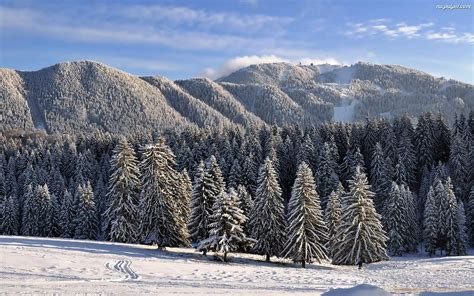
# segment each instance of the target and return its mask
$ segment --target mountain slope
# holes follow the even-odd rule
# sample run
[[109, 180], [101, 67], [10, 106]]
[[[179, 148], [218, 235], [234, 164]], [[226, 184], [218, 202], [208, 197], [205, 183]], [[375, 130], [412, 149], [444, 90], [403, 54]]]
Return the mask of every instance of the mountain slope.
[[158, 88], [165, 97], [169, 105], [179, 112], [181, 115], [201, 127], [211, 126], [216, 127], [234, 127], [237, 125], [230, 121], [227, 117], [210, 107], [205, 103], [187, 93], [181, 89], [182, 88], [172, 81], [164, 77], [141, 77], [141, 79]]
[[24, 89], [24, 82], [21, 76], [16, 71], [8, 69], [0, 69], [0, 123], [1, 121], [0, 130], [21, 129], [29, 130], [34, 128], [31, 112], [29, 107]]
[[[286, 93], [302, 106], [311, 105], [314, 97], [326, 105], [332, 105], [333, 109], [351, 105], [355, 106], [352, 120], [359, 120], [367, 117], [378, 117], [388, 115], [399, 115], [407, 112], [415, 116], [426, 111], [439, 112], [450, 118], [456, 113], [468, 112], [474, 108], [474, 89], [472, 85], [457, 81], [434, 77], [424, 72], [393, 65], [377, 65], [359, 62], [353, 65], [347, 66], [313, 65], [309, 66], [280, 63], [253, 65], [239, 70], [216, 81], [238, 84], [255, 84], [276, 86]], [[326, 115], [320, 118], [328, 117], [327, 111], [323, 108]]]
[[423, 72], [398, 66], [361, 63], [348, 66], [320, 65], [295, 65], [287, 63], [277, 63], [254, 65], [239, 70], [214, 82], [208, 79], [197, 78], [185, 80], [172, 81], [163, 77], [138, 77], [96, 62], [83, 61], [62, 63], [38, 71], [26, 72], [0, 68], [0, 131], [15, 129], [31, 130], [37, 128], [53, 133], [85, 132], [98, 130], [119, 133], [129, 133], [144, 130], [162, 131], [169, 128], [198, 127], [244, 128], [254, 126], [296, 124], [308, 126], [331, 120], [353, 121], [371, 117], [390, 117], [407, 113], [415, 116], [427, 111], [443, 113], [449, 120], [454, 114], [467, 113], [474, 108], [474, 86], [469, 84], [435, 77]]
[[196, 79], [182, 80], [176, 81], [176, 84], [193, 96], [199, 99], [231, 120], [232, 122], [246, 126], [259, 125], [264, 125], [264, 122], [258, 117], [246, 110], [242, 103], [233, 96], [220, 85], [208, 79], [194, 78]]

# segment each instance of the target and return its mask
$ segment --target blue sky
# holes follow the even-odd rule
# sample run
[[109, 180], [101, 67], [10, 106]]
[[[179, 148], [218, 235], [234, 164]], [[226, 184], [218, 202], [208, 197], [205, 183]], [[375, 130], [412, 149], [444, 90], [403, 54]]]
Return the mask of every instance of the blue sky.
[[[474, 15], [473, 0], [451, 1], [324, 1], [239, 0], [191, 1], [88, 1], [50, 0], [46, 1], [0, 0], [0, 67], [34, 70], [63, 61], [82, 60], [96, 60], [137, 75], [163, 75], [174, 79], [201, 76], [215, 78], [252, 63], [279, 61], [350, 64], [359, 61], [387, 64], [397, 64], [422, 70], [435, 75], [474, 83]], [[467, 8], [436, 6], [449, 4], [472, 6]]]

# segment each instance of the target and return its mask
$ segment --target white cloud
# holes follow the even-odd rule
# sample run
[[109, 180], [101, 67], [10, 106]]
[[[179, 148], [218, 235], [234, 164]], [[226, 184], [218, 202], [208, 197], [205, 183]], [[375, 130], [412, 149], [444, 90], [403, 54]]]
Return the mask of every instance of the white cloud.
[[174, 24], [189, 25], [194, 27], [207, 28], [213, 27], [221, 29], [223, 25], [227, 30], [233, 30], [238, 29], [256, 31], [264, 29], [280, 28], [292, 22], [294, 18], [281, 16], [273, 16], [258, 14], [251, 15], [223, 12], [218, 12], [194, 9], [182, 6], [148, 5], [121, 6], [115, 11], [111, 12], [130, 18], [141, 20], [147, 19], [154, 22], [161, 21], [166, 21], [167, 25]]
[[239, 2], [245, 4], [253, 6], [257, 6], [259, 2], [259, 0], [239, 0]]
[[[214, 51], [225, 50], [229, 52], [249, 51], [260, 53], [268, 49], [273, 49], [281, 51], [290, 51], [296, 48], [307, 48], [312, 46], [308, 43], [279, 38], [277, 34], [237, 34], [220, 29], [210, 33], [205, 30], [197, 30], [192, 26], [188, 29], [184, 29], [178, 26], [154, 25], [150, 22], [140, 20], [130, 21], [102, 18], [98, 15], [87, 15], [81, 18], [75, 17], [70, 13], [64, 12], [53, 14], [26, 8], [12, 8], [0, 6], [0, 30], [15, 29], [34, 33], [40, 35], [65, 40], [71, 40], [94, 43], [109, 43], [150, 44], [185, 50], [207, 50]], [[237, 22], [243, 27], [249, 26], [258, 27], [273, 17], [257, 16], [252, 20], [252, 16], [248, 16], [241, 20], [235, 15], [227, 15], [223, 14], [216, 20], [211, 20], [216, 24], [223, 21], [227, 16], [237, 27]], [[190, 10], [187, 15], [197, 21], [198, 17], [192, 15], [202, 13]], [[216, 16], [214, 13], [208, 16]], [[220, 25], [224, 28], [228, 26]]]
[[199, 75], [213, 80], [227, 75], [240, 69], [254, 64], [270, 63], [281, 62], [289, 62], [289, 61], [280, 57], [273, 55], [265, 55], [261, 56], [253, 55], [251, 56], [242, 56], [233, 58], [225, 62], [222, 66], [217, 69], [207, 68], [201, 73]]
[[375, 20], [370, 20], [366, 23], [346, 23], [351, 28], [343, 33], [344, 35], [353, 36], [360, 38], [366, 36], [382, 35], [388, 37], [388, 39], [393, 40], [402, 37], [408, 39], [415, 39], [413, 38], [440, 41], [451, 43], [463, 43], [470, 44], [474, 43], [471, 33], [455, 33], [456, 29], [452, 26], [446, 27], [442, 27], [438, 29], [434, 29], [435, 25], [433, 22], [423, 23], [415, 25], [409, 25], [405, 22], [401, 22], [393, 25], [389, 19], [377, 19]]
[[206, 77], [213, 80], [230, 74], [238, 70], [251, 65], [267, 63], [271, 63], [284, 62], [297, 64], [300, 63], [304, 65], [314, 64], [317, 65], [323, 64], [338, 65], [342, 64], [338, 60], [332, 57], [323, 58], [319, 59], [315, 58], [304, 58], [297, 60], [292, 60], [278, 56], [274, 55], [253, 55], [249, 56], [241, 56], [233, 58], [225, 62], [222, 66], [217, 69], [209, 68], [206, 69], [197, 76]]

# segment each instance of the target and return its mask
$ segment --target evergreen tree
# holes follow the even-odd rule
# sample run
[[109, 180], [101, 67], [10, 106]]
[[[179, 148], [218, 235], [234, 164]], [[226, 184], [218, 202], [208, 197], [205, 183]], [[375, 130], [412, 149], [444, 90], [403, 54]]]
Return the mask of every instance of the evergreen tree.
[[464, 192], [467, 191], [467, 178], [469, 177], [468, 172], [468, 153], [466, 145], [459, 135], [454, 138], [449, 159], [449, 170], [453, 180], [453, 184], [455, 185], [455, 194], [460, 197], [464, 197]]
[[[252, 209], [254, 208], [254, 203], [251, 196], [243, 185], [239, 185], [236, 191], [238, 198], [240, 202], [239, 207], [243, 212], [246, 217], [250, 217]], [[243, 229], [245, 234], [250, 237], [250, 230], [249, 219], [247, 219], [243, 225]]]
[[60, 236], [64, 238], [72, 238], [75, 234], [75, 219], [77, 211], [76, 206], [76, 201], [72, 194], [67, 190], [66, 190], [63, 196], [61, 205], [60, 209], [59, 220], [60, 221], [59, 226]]
[[122, 137], [114, 149], [111, 161], [111, 173], [109, 181], [109, 188], [107, 198], [109, 201], [109, 208], [104, 212], [105, 220], [105, 226], [104, 233], [106, 233], [108, 240], [119, 242], [135, 242], [137, 239], [138, 213], [137, 204], [139, 184], [139, 171], [134, 152], [126, 140]]
[[341, 239], [336, 245], [336, 252], [333, 259], [333, 264], [346, 264], [346, 265], [375, 262], [388, 259], [386, 252], [386, 245], [387, 237], [382, 227], [379, 214], [377, 214], [372, 200], [374, 193], [369, 190], [369, 186], [365, 175], [357, 166], [355, 175], [350, 182], [349, 191], [343, 198], [343, 204], [341, 222], [338, 235]]
[[455, 249], [454, 248], [454, 253], [457, 255], [465, 255], [466, 253], [466, 249], [468, 244], [468, 240], [466, 224], [466, 217], [465, 212], [464, 205], [462, 201], [458, 201], [458, 214], [457, 218], [459, 227], [458, 238], [457, 237], [458, 242]]
[[448, 177], [448, 181], [445, 187], [446, 193], [445, 195], [447, 199], [447, 204], [448, 206], [443, 209], [447, 212], [445, 224], [446, 230], [446, 247], [447, 255], [465, 255], [465, 247], [464, 242], [462, 238], [464, 234], [461, 234], [464, 229], [463, 225], [460, 224], [459, 217], [459, 209], [450, 179]]
[[98, 219], [97, 209], [94, 200], [94, 196], [93, 192], [92, 187], [88, 181], [84, 186], [79, 185], [78, 189], [76, 191], [79, 198], [78, 202], [77, 211], [77, 215], [75, 219], [75, 233], [74, 238], [79, 239], [86, 239], [93, 240], [97, 239], [98, 229], [99, 224]]
[[212, 223], [209, 224], [209, 237], [201, 241], [197, 249], [200, 251], [205, 251], [210, 250], [223, 253], [223, 261], [227, 262], [227, 254], [237, 249], [241, 246], [252, 241], [245, 236], [242, 226], [246, 219], [242, 211], [238, 206], [238, 199], [237, 195], [233, 189], [229, 189], [229, 193], [222, 192], [220, 196], [216, 198], [213, 208], [213, 213], [211, 217]]
[[211, 156], [207, 164], [206, 169], [201, 163], [195, 176], [195, 180], [193, 187], [191, 205], [191, 214], [188, 225], [190, 237], [193, 242], [198, 242], [209, 237], [209, 226], [212, 213], [216, 198], [222, 194], [225, 190], [225, 186], [220, 169], [214, 156]]
[[319, 162], [319, 165], [316, 171], [316, 180], [318, 192], [321, 197], [321, 205], [324, 210], [329, 198], [329, 194], [335, 190], [336, 190], [339, 183], [339, 178], [336, 172], [337, 168], [337, 164], [333, 158], [334, 154], [331, 150], [331, 145], [328, 142], [324, 143]]
[[420, 115], [417, 126], [415, 132], [415, 139], [414, 143], [416, 144], [416, 155], [418, 166], [421, 168], [425, 166], [430, 168], [433, 163], [434, 134], [433, 133], [432, 127], [430, 124], [430, 119], [425, 115]]
[[352, 147], [348, 152], [340, 166], [339, 171], [340, 169], [340, 178], [343, 185], [348, 186], [348, 181], [354, 177], [357, 166], [362, 171], [364, 171], [364, 165], [365, 165], [363, 157], [358, 147]]
[[191, 212], [191, 203], [192, 187], [192, 183], [188, 173], [184, 168], [178, 175], [177, 196], [178, 194], [178, 205], [179, 215], [183, 218], [186, 225]]
[[269, 261], [271, 256], [278, 256], [283, 248], [285, 237], [285, 223], [284, 208], [281, 190], [277, 180], [277, 176], [270, 158], [266, 158], [264, 163], [260, 167], [253, 210], [251, 211], [250, 220], [251, 238], [258, 240], [254, 247], [255, 252], [266, 256], [266, 261]]
[[408, 226], [406, 220], [406, 214], [408, 210], [399, 187], [395, 182], [392, 182], [391, 188], [388, 197], [386, 205], [385, 214], [384, 220], [386, 221], [387, 235], [389, 239], [388, 244], [388, 250], [392, 255], [397, 256], [401, 256], [406, 248], [406, 241], [405, 239], [408, 233]]
[[410, 190], [408, 186], [401, 184], [400, 187], [400, 193], [403, 200], [404, 206], [406, 210], [404, 215], [405, 215], [404, 221], [406, 226], [406, 230], [404, 239], [405, 247], [404, 251], [409, 252], [413, 252], [417, 251], [417, 247], [420, 235], [421, 237], [419, 226], [418, 228], [417, 210], [415, 196]]
[[342, 209], [341, 198], [344, 193], [344, 189], [341, 183], [339, 183], [338, 189], [330, 194], [328, 203], [325, 212], [325, 218], [326, 224], [328, 228], [328, 249], [329, 257], [333, 258], [335, 251], [336, 251], [335, 246], [338, 240], [340, 239], [337, 235], [341, 222]]
[[374, 200], [377, 211], [379, 214], [383, 214], [382, 211], [384, 204], [385, 200], [388, 198], [388, 194], [390, 189], [390, 180], [391, 178], [387, 162], [381, 145], [377, 143], [374, 150], [371, 165], [370, 183], [375, 194]]
[[231, 187], [236, 188], [240, 185], [243, 184], [242, 176], [243, 172], [242, 173], [242, 168], [238, 159], [234, 159], [233, 163], [230, 170], [229, 177], [228, 186]]
[[474, 246], [474, 185], [473, 185], [470, 192], [466, 209], [467, 217], [467, 224], [469, 235], [468, 233], [468, 238], [471, 246]]
[[141, 224], [140, 228], [141, 240], [148, 244], [155, 244], [161, 247], [169, 247], [184, 246], [188, 244], [187, 237], [185, 214], [187, 210], [181, 211], [186, 203], [179, 195], [179, 184], [179, 174], [174, 168], [174, 155], [161, 138], [157, 144], [144, 147], [143, 152], [143, 159], [140, 165], [142, 190], [140, 197]]
[[415, 172], [415, 168], [416, 158], [411, 139], [408, 132], [403, 132], [400, 136], [398, 148], [398, 161], [395, 168], [396, 174], [395, 178], [399, 185], [404, 183], [410, 186], [412, 190], [416, 181]]
[[307, 164], [303, 162], [299, 166], [288, 209], [288, 218], [287, 241], [284, 249], [282, 253], [284, 257], [292, 258], [294, 262], [301, 262], [304, 269], [306, 263], [310, 263], [314, 260], [318, 262], [328, 259], [328, 253], [325, 246], [328, 241], [328, 230], [324, 220], [319, 198], [317, 193], [312, 171]]
[[36, 196], [32, 185], [28, 185], [25, 193], [22, 213], [21, 234], [25, 236], [33, 236], [37, 235], [38, 231], [38, 222], [37, 215], [40, 210], [39, 206], [39, 202], [36, 200]]
[[438, 244], [437, 240], [438, 232], [438, 206], [436, 200], [435, 191], [433, 187], [431, 186], [428, 192], [426, 202], [424, 213], [424, 222], [423, 224], [424, 228], [423, 233], [425, 244], [425, 250], [430, 256], [435, 254], [437, 245]]
[[19, 215], [19, 211], [17, 198], [13, 196], [9, 196], [3, 203], [3, 207], [2, 212], [2, 219], [0, 222], [0, 229], [4, 235], [18, 235], [20, 226]]

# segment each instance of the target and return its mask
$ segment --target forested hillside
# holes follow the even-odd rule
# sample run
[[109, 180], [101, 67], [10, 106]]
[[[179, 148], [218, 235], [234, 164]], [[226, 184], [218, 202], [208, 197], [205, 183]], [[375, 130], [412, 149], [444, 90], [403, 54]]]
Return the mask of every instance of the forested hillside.
[[407, 114], [417, 116], [425, 112], [441, 113], [450, 123], [456, 114], [468, 115], [474, 107], [474, 89], [472, 85], [452, 80], [434, 77], [422, 72], [397, 66], [359, 63], [349, 66], [313, 65], [306, 66], [281, 63], [253, 65], [214, 81], [202, 78], [172, 81], [162, 77], [138, 77], [99, 63], [84, 61], [62, 63], [37, 71], [30, 72], [0, 69], [0, 131], [6, 131], [14, 129], [27, 130], [41, 129], [51, 133], [103, 132], [120, 133], [132, 133], [142, 131], [161, 131], [176, 127], [189, 128], [205, 128], [209, 126], [224, 128], [238, 128], [251, 129], [274, 125], [280, 126], [296, 124], [305, 127], [311, 127], [326, 122], [336, 121], [352, 122], [381, 117], [390, 118]]
[[457, 116], [449, 126], [443, 116], [426, 113], [415, 119], [407, 116], [397, 117], [392, 121], [381, 119], [349, 124], [333, 123], [310, 127], [291, 126], [244, 129], [218, 129], [172, 128], [162, 133], [143, 131], [126, 137], [107, 133], [93, 133], [74, 135], [48, 135], [44, 133], [0, 133], [0, 233], [4, 234], [110, 240], [121, 242], [140, 242], [161, 247], [195, 245], [201, 252], [214, 251], [223, 254], [225, 260], [228, 252], [239, 250], [264, 255], [269, 260], [274, 256], [286, 257], [303, 264], [331, 259], [334, 264], [369, 263], [420, 250], [421, 246], [430, 254], [441, 252], [448, 255], [464, 255], [468, 243], [474, 244], [474, 112], [467, 118], [463, 115]]

